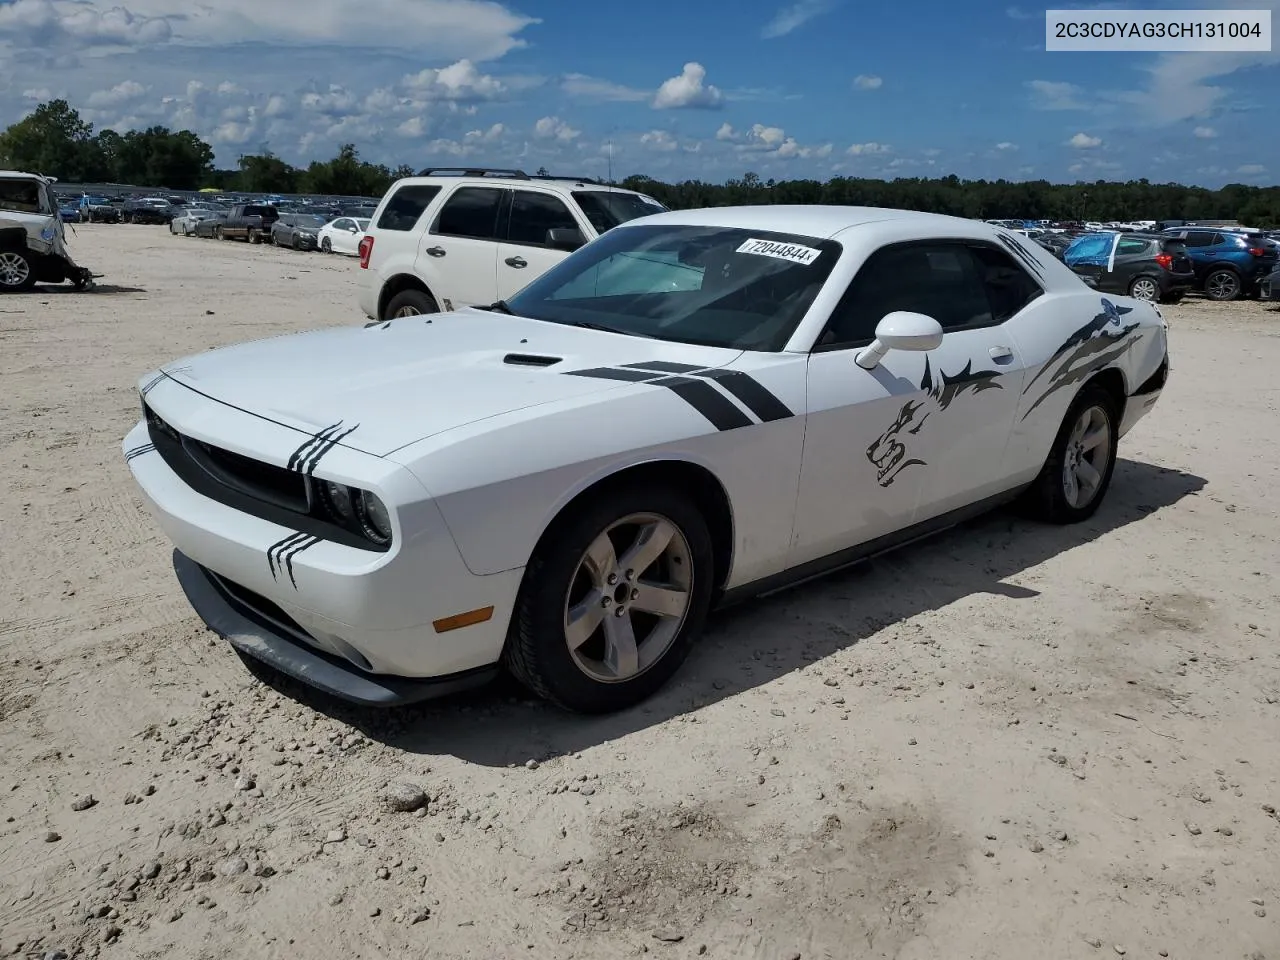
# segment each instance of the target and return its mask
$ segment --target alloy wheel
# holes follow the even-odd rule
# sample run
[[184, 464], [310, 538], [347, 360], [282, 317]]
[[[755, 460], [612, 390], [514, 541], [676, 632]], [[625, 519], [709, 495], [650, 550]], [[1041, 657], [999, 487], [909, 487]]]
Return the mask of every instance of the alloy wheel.
[[1147, 301], [1155, 301], [1159, 295], [1158, 287], [1155, 281], [1147, 277], [1142, 277], [1135, 280], [1132, 285], [1130, 295], [1136, 299]]
[[391, 314], [392, 318], [401, 318], [421, 315], [421, 311], [417, 307], [410, 304], [403, 305]]
[[612, 523], [591, 542], [578, 563], [565, 597], [563, 625], [565, 641], [576, 667], [597, 682], [616, 683], [637, 677], [662, 659], [679, 635], [692, 603], [694, 571], [689, 543], [677, 525], [661, 515], [646, 513], [626, 516]]
[[1098, 494], [1107, 471], [1111, 454], [1111, 423], [1109, 415], [1100, 406], [1094, 405], [1083, 410], [1069, 435], [1063, 460], [1062, 481], [1065, 499], [1072, 508], [1081, 509], [1089, 505]]
[[1237, 277], [1232, 271], [1222, 270], [1216, 272], [1209, 277], [1206, 284], [1206, 292], [1212, 300], [1231, 300], [1238, 294], [1240, 285]]
[[17, 253], [10, 251], [0, 253], [0, 285], [12, 287], [18, 287], [27, 282], [30, 276], [30, 267], [26, 259]]

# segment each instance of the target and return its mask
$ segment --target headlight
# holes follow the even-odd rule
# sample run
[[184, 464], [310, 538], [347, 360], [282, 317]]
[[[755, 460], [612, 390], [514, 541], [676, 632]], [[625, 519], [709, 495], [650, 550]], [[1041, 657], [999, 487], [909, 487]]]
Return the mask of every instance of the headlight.
[[363, 491], [356, 491], [355, 498], [357, 512], [364, 534], [376, 543], [384, 544], [391, 540], [391, 524], [388, 510], [383, 502], [373, 492]]
[[350, 488], [343, 484], [330, 481], [322, 481], [320, 487], [321, 496], [325, 506], [332, 515], [334, 519], [344, 524], [349, 524], [354, 517], [354, 510], [352, 504], [352, 492]]

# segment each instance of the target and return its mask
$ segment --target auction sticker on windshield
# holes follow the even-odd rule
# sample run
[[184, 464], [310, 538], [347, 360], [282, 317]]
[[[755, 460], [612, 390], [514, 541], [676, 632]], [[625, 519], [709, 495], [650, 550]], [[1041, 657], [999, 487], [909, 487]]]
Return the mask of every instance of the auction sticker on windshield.
[[738, 247], [736, 252], [772, 257], [806, 265], [810, 264], [816, 260], [822, 251], [806, 246], [752, 238], [747, 240]]

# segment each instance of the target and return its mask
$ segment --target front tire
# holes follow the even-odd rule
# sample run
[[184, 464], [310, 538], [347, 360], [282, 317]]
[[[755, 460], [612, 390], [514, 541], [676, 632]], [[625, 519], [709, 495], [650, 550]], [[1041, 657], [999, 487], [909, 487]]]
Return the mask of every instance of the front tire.
[[321, 251], [326, 254], [330, 254], [333, 252], [330, 238], [326, 237], [322, 239], [320, 247]]
[[36, 279], [34, 267], [30, 260], [24, 252], [17, 250], [0, 250], [0, 290], [8, 292], [21, 292], [29, 290], [35, 285]]
[[383, 318], [385, 320], [439, 312], [439, 306], [431, 295], [421, 291], [410, 289], [396, 294], [387, 305]]
[[1207, 276], [1205, 280], [1204, 290], [1207, 297], [1214, 301], [1221, 302], [1234, 301], [1240, 297], [1243, 289], [1240, 277], [1233, 269], [1221, 268], [1214, 271]]
[[556, 522], [535, 551], [527, 567], [510, 626], [503, 661], [512, 674], [531, 691], [569, 711], [599, 714], [626, 708], [652, 695], [675, 673], [701, 631], [711, 601], [716, 574], [712, 544], [706, 522], [693, 502], [673, 489], [639, 484], [609, 490]]
[[1118, 416], [1116, 402], [1112, 394], [1095, 383], [1085, 385], [1068, 409], [1042, 471], [1027, 492], [1025, 502], [1034, 516], [1050, 523], [1063, 524], [1080, 522], [1091, 517], [1102, 503], [1113, 473], [1118, 445]]

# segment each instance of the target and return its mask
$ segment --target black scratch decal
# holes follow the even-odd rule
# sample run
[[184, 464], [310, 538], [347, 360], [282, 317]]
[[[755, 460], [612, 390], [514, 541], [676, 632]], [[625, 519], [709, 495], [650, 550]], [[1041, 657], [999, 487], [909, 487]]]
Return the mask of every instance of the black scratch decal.
[[292, 546], [307, 539], [308, 535], [296, 532], [269, 546], [267, 550], [267, 557], [270, 571], [274, 579], [278, 579], [280, 569], [280, 562], [283, 552]]
[[139, 392], [143, 398], [156, 386], [168, 376], [163, 372], [158, 374], [142, 386]]
[[137, 457], [155, 450], [155, 445], [152, 443], [145, 443], [130, 449], [125, 452], [125, 460], [128, 462]]
[[1129, 336], [1141, 325], [1137, 322], [1124, 324], [1121, 317], [1131, 312], [1132, 308], [1118, 306], [1105, 298], [1101, 298], [1102, 311], [1074, 332], [1053, 354], [1023, 391], [1024, 398], [1036, 384], [1047, 377], [1047, 385], [1040, 396], [1030, 404], [1021, 419], [1025, 420], [1044, 401], [1063, 389], [1079, 382], [1123, 356], [1138, 340]]
[[360, 424], [356, 424], [342, 431], [330, 434], [323, 442], [308, 455], [304, 465], [300, 465], [299, 469], [307, 475], [312, 475], [321, 459], [343, 439], [356, 430]]
[[308, 536], [301, 541], [292, 545], [282, 552], [286, 571], [292, 585], [296, 591], [298, 585], [295, 577], [293, 563], [295, 557], [304, 551], [314, 546], [320, 542], [320, 538], [316, 536]]
[[971, 360], [954, 376], [939, 370], [939, 377], [935, 380], [929, 358], [927, 357], [920, 388], [926, 393], [922, 400], [908, 400], [900, 409], [896, 420], [867, 448], [866, 457], [877, 470], [877, 481], [881, 487], [889, 487], [901, 472], [911, 465], [926, 465], [926, 461], [909, 455], [903, 434], [910, 436], [918, 435], [927, 419], [936, 412], [944, 411], [963, 394], [1003, 388], [997, 379], [1002, 375], [997, 371], [973, 371]]
[[1019, 242], [1011, 237], [997, 231], [997, 237], [1007, 249], [1011, 252], [1038, 277], [1042, 276], [1043, 269], [1041, 265], [1030, 252], [1023, 248]]
[[311, 436], [293, 452], [286, 465], [289, 470], [299, 470], [299, 465], [307, 452], [317, 446], [323, 445], [324, 439], [341, 428], [342, 424], [341, 420]]

